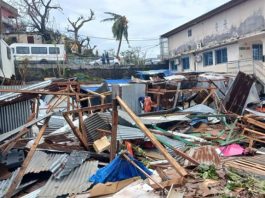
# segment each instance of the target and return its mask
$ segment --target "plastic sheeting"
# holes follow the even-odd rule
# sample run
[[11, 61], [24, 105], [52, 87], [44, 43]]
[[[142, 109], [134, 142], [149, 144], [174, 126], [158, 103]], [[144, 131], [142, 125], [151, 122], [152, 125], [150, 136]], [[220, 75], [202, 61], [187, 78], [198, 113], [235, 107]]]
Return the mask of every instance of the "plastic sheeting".
[[[94, 183], [95, 184], [99, 183], [114, 182], [123, 180], [138, 176], [139, 176], [143, 179], [146, 179], [146, 176], [142, 173], [135, 167], [129, 162], [120, 155], [118, 155], [111, 163], [104, 167], [98, 170], [95, 175], [92, 176], [89, 180], [89, 181]], [[150, 175], [153, 173], [147, 169], [142, 163], [138, 161], [128, 154], [129, 157], [142, 169], [148, 174]]]

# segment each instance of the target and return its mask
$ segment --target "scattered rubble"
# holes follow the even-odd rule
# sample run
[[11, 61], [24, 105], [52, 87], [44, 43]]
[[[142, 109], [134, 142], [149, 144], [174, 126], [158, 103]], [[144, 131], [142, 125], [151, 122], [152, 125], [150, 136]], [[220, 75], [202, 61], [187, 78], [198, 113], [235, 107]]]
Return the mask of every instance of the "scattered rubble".
[[264, 103], [260, 93], [256, 89], [255, 78], [239, 71], [238, 76], [204, 73], [187, 73], [164, 77], [156, 77], [154, 73], [146, 73], [150, 80], [143, 80], [133, 77], [130, 83], [110, 85], [104, 83], [95, 90], [90, 90], [88, 86], [73, 79], [54, 79], [27, 86], [1, 86], [0, 93], [0, 169], [0, 197], [74, 197], [78, 198], [103, 196], [114, 197], [215, 197], [255, 197], [264, 196], [265, 159], [265, 122]]

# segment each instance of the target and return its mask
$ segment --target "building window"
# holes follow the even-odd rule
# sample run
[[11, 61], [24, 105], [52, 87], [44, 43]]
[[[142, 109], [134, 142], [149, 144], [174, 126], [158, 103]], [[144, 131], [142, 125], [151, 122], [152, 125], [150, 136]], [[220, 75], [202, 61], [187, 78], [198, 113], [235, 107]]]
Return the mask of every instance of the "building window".
[[253, 59], [256, 60], [262, 60], [263, 54], [263, 45], [261, 44], [253, 44], [252, 48], [253, 50]]
[[16, 47], [16, 53], [19, 54], [29, 54], [29, 47]]
[[170, 60], [171, 70], [177, 71], [178, 70], [176, 62], [173, 60], [171, 62]]
[[227, 48], [223, 48], [221, 49], [215, 50], [215, 56], [216, 64], [227, 63]]
[[34, 54], [47, 54], [47, 47], [31, 47], [31, 53]]
[[214, 52], [211, 51], [203, 53], [203, 60], [204, 66], [214, 65], [213, 64], [213, 53]]
[[60, 54], [60, 50], [59, 47], [49, 47], [49, 54]]
[[188, 31], [188, 37], [191, 37], [192, 35], [192, 30], [190, 28]]
[[189, 57], [185, 57], [183, 58], [182, 59], [182, 65], [184, 70], [189, 69], [190, 69]]

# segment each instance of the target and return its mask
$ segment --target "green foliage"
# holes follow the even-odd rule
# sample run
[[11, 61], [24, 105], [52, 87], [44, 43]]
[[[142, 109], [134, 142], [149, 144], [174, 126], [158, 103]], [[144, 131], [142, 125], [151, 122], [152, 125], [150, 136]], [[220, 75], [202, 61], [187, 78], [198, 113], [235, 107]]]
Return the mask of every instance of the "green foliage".
[[216, 170], [215, 166], [211, 165], [210, 166], [203, 164], [202, 163], [199, 167], [199, 171], [200, 175], [203, 179], [212, 179], [217, 180], [219, 177], [216, 171]]
[[125, 51], [121, 52], [121, 54], [123, 57], [124, 63], [127, 64], [143, 65], [144, 63], [145, 56], [142, 52], [141, 54], [141, 49], [137, 47], [136, 48], [132, 48]]
[[233, 191], [238, 188], [242, 188], [246, 190], [251, 196], [264, 195], [265, 195], [265, 182], [263, 179], [262, 181], [257, 179], [252, 176], [248, 176], [242, 177], [236, 173], [231, 171], [230, 170], [227, 174], [228, 180], [226, 187], [227, 190]]
[[77, 80], [81, 82], [93, 82], [98, 83], [102, 82], [102, 79], [101, 79], [97, 77], [93, 77], [88, 75], [84, 73], [77, 73], [73, 75], [75, 76], [73, 77], [77, 77]]
[[128, 37], [128, 21], [126, 17], [127, 16], [124, 16], [110, 12], [105, 12], [105, 14], [107, 14], [111, 16], [110, 18], [105, 18], [107, 19], [102, 20], [102, 22], [113, 21], [114, 21], [112, 28], [113, 37], [117, 40], [119, 41], [119, 46], [117, 52], [117, 56], [119, 55], [120, 47], [122, 40], [123, 36], [125, 38], [128, 44], [129, 44]]

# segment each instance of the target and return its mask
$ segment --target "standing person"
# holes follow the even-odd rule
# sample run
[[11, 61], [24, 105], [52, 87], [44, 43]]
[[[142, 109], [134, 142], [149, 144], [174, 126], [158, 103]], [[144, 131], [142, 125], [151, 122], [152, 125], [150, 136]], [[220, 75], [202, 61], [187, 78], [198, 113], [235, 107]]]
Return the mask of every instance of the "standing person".
[[102, 57], [101, 59], [102, 61], [103, 66], [105, 63], [105, 54], [103, 52]]
[[106, 59], [108, 66], [110, 64], [109, 55], [107, 51], [106, 53]]

